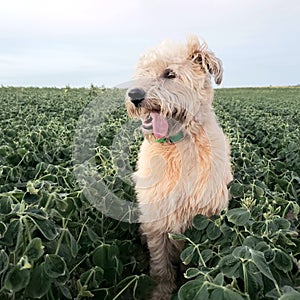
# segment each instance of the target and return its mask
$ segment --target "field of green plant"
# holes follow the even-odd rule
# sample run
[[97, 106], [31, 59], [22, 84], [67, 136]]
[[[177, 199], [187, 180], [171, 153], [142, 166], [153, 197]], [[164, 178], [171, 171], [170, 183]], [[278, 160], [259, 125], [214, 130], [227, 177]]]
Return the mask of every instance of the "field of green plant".
[[[0, 93], [0, 299], [79, 299], [146, 299], [147, 292], [156, 283], [147, 275], [149, 269], [147, 247], [141, 243], [137, 224], [118, 221], [106, 216], [96, 205], [97, 201], [110, 202], [109, 195], [94, 199], [92, 205], [73, 172], [80, 167], [74, 157], [74, 137], [78, 131], [78, 122], [88, 104], [97, 99], [105, 112], [101, 117], [99, 132], [91, 149], [99, 176], [109, 191], [123, 200], [135, 201], [134, 189], [129, 174], [120, 165], [124, 156], [133, 171], [142, 136], [136, 128], [130, 133], [120, 135], [119, 130], [129, 122], [124, 106], [124, 91], [92, 87], [88, 89], [21, 88], [1, 87]], [[300, 299], [300, 105], [300, 87], [289, 88], [263, 88], [221, 89], [216, 91], [214, 107], [219, 120], [231, 143], [234, 180], [230, 185], [232, 197], [229, 209], [220, 215], [209, 219], [200, 215], [195, 217], [192, 228], [182, 235], [170, 233], [170, 239], [184, 239], [187, 245], [181, 254], [181, 261], [188, 267], [184, 274], [185, 280], [173, 298], [182, 300], [203, 299], [233, 300], [246, 299]], [[115, 144], [119, 142], [127, 147], [123, 152]], [[79, 140], [80, 146], [85, 147], [85, 140]]]

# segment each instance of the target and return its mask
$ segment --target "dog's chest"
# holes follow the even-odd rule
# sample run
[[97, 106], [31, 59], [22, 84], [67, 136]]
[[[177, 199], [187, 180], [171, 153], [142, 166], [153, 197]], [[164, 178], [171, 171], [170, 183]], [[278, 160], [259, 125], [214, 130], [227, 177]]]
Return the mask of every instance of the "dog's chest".
[[180, 152], [175, 145], [153, 144], [149, 144], [146, 140], [142, 145], [140, 151], [138, 162], [138, 166], [137, 171], [135, 174], [136, 188], [139, 189], [139, 188], [146, 189], [163, 188], [167, 192], [173, 189], [176, 184], [180, 179], [180, 177], [182, 166], [182, 158]]
[[177, 189], [180, 185], [183, 192], [192, 183], [198, 181], [209, 168], [209, 153], [205, 153], [193, 144], [182, 143], [170, 144], [149, 143], [148, 141], [144, 141], [141, 147], [138, 161], [137, 170], [134, 176], [137, 191], [143, 191], [148, 192], [152, 189], [153, 195], [158, 193], [162, 196], [166, 196], [177, 187]]

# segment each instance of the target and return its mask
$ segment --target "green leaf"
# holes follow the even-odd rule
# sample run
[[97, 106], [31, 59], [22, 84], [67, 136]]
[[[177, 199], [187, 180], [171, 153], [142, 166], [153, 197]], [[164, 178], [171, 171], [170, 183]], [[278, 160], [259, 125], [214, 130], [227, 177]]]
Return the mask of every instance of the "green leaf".
[[235, 291], [225, 287], [226, 288], [214, 288], [211, 294], [209, 299], [216, 300], [244, 300], [243, 296], [239, 294], [239, 293]]
[[300, 293], [293, 288], [294, 287], [288, 286], [283, 286], [282, 288], [282, 292], [283, 294], [292, 293]]
[[2, 214], [6, 215], [10, 213], [12, 209], [13, 202], [11, 198], [7, 196], [1, 196], [0, 199], [0, 214]]
[[283, 233], [284, 232], [279, 232], [278, 235], [278, 240], [280, 243], [280, 244], [285, 246], [287, 245], [291, 246], [296, 247], [296, 245], [291, 239], [286, 236], [289, 236]]
[[259, 186], [255, 185], [254, 190], [255, 188], [255, 196], [258, 197], [258, 198], [263, 196], [264, 194], [264, 189]]
[[3, 248], [0, 252], [0, 273], [1, 275], [4, 271], [5, 272], [9, 265], [9, 258], [4, 249]]
[[22, 269], [21, 270], [19, 266], [15, 266], [11, 269], [10, 269], [6, 275], [4, 282], [4, 288], [13, 292], [17, 292], [20, 291], [28, 285], [30, 278], [30, 271], [27, 269]]
[[242, 184], [238, 182], [235, 182], [230, 185], [230, 194], [233, 195], [231, 196], [235, 198], [242, 197], [244, 194], [244, 188], [243, 184]]
[[91, 241], [95, 241], [100, 240], [100, 237], [91, 229], [87, 226], [86, 228], [87, 232], [88, 235]]
[[213, 251], [210, 249], [205, 249], [201, 251], [201, 255], [203, 260], [205, 261], [203, 262], [206, 262], [213, 257]]
[[290, 292], [282, 295], [279, 299], [280, 300], [299, 300], [300, 298], [300, 293], [296, 291], [294, 292]]
[[214, 278], [213, 283], [220, 286], [223, 286], [224, 282], [224, 274], [222, 273], [220, 273]]
[[225, 288], [224, 291], [224, 300], [244, 300], [244, 298], [239, 293], [232, 290], [228, 288]]
[[184, 277], [188, 279], [195, 277], [201, 274], [201, 271], [197, 268], [188, 268], [184, 274]]
[[25, 212], [26, 212], [26, 214], [33, 218], [41, 220], [45, 220], [47, 219], [47, 215], [46, 214], [43, 210], [35, 208], [36, 207], [28, 207]]
[[278, 218], [274, 220], [274, 223], [277, 225], [278, 229], [286, 230], [290, 229], [291, 224], [290, 223], [287, 219], [282, 218]]
[[195, 247], [191, 245], [192, 246], [189, 246], [181, 252], [180, 257], [183, 263], [183, 264], [188, 265], [192, 260], [194, 254], [195, 248]]
[[238, 278], [239, 276], [239, 269], [241, 265], [241, 260], [235, 257], [231, 254], [230, 254], [221, 258], [220, 262], [219, 263], [220, 270], [227, 276], [231, 278], [234, 277]]
[[236, 234], [232, 227], [228, 226], [227, 224], [223, 223], [222, 225], [221, 223], [220, 229], [224, 237], [232, 239], [232, 237], [235, 233], [236, 236]]
[[265, 241], [260, 241], [255, 247], [251, 247], [256, 249], [255, 250], [262, 252], [263, 252], [270, 249], [270, 247]]
[[292, 203], [293, 209], [293, 213], [295, 216], [299, 216], [298, 215], [300, 212], [300, 207], [298, 203], [293, 201]]
[[57, 237], [58, 233], [55, 223], [52, 220], [48, 219], [42, 220], [35, 218], [31, 218], [31, 219], [35, 224], [39, 230], [43, 235], [43, 236], [49, 240], [53, 240]]
[[45, 258], [44, 271], [46, 275], [50, 278], [57, 278], [64, 275], [66, 272], [66, 264], [63, 258], [58, 255], [54, 254], [47, 254]]
[[210, 299], [215, 300], [213, 299], [220, 300], [224, 300], [224, 293], [223, 288], [217, 288], [217, 287], [212, 290], [209, 300]]
[[59, 288], [63, 296], [68, 299], [73, 299], [70, 291], [70, 288], [66, 287], [68, 286], [63, 285], [59, 285]]
[[103, 269], [97, 266], [91, 269], [90, 269], [82, 274], [81, 273], [80, 279], [80, 283], [81, 281], [83, 285], [87, 284], [92, 287], [95, 288], [99, 287], [100, 283], [105, 279], [103, 279], [104, 271]]
[[174, 240], [186, 240], [187, 238], [184, 234], [172, 233], [168, 233], [168, 235], [169, 239]]
[[27, 246], [24, 253], [30, 261], [35, 261], [37, 260], [43, 255], [44, 251], [44, 247], [40, 238], [33, 238]]
[[209, 220], [206, 216], [202, 215], [196, 215], [193, 220], [193, 227], [198, 230], [203, 230], [208, 226], [209, 222]]
[[103, 244], [99, 246], [94, 250], [92, 258], [93, 262], [96, 266], [98, 266], [103, 269], [114, 268], [116, 267], [116, 258], [118, 254], [118, 249], [115, 245]]
[[263, 251], [265, 258], [268, 264], [272, 262], [275, 256], [275, 253], [273, 249], [270, 249]]
[[251, 269], [251, 263], [246, 270], [246, 274], [248, 290], [244, 290], [249, 294], [251, 299], [255, 299], [255, 298], [260, 290], [263, 290], [263, 281], [261, 273], [253, 271], [252, 269], [255, 269], [252, 267]]
[[31, 275], [29, 283], [26, 289], [26, 295], [27, 295], [32, 298], [41, 298], [45, 295], [46, 295], [50, 288], [51, 284], [51, 279], [47, 276], [45, 276], [44, 267], [44, 263], [42, 263], [42, 264], [35, 267], [32, 272]]
[[2, 239], [0, 239], [0, 244], [7, 246], [15, 246], [17, 242], [18, 236], [22, 229], [20, 220], [16, 219], [15, 219], [11, 221], [7, 227], [7, 229]]
[[250, 218], [250, 213], [247, 209], [243, 208], [235, 208], [230, 210], [229, 210], [226, 215], [228, 219], [228, 221], [234, 224], [239, 226], [243, 226], [246, 225]]
[[256, 248], [256, 246], [260, 241], [261, 243], [261, 239], [257, 237], [251, 236], [246, 237], [243, 241], [243, 245], [245, 246], [248, 246], [250, 248]]
[[253, 233], [259, 236], [263, 235], [264, 231], [265, 233], [266, 227], [266, 222], [262, 221], [256, 221], [251, 224], [251, 229]]
[[276, 249], [275, 254], [274, 264], [276, 267], [276, 268], [285, 272], [288, 272], [292, 270], [293, 266], [293, 262], [291, 256], [284, 252], [279, 249]]
[[6, 232], [7, 228], [6, 224], [4, 222], [0, 221], [0, 238], [2, 238], [3, 237], [5, 232]]
[[179, 290], [178, 295], [179, 300], [204, 300], [209, 299], [209, 295], [208, 291], [207, 286], [204, 282], [204, 281], [197, 279], [186, 282]]
[[253, 261], [256, 266], [262, 274], [274, 282], [276, 282], [275, 278], [274, 278], [266, 261], [263, 253], [252, 249], [249, 249]]
[[221, 236], [222, 233], [218, 226], [217, 227], [214, 223], [210, 223], [207, 228], [206, 231], [207, 229], [207, 236], [210, 240], [214, 240]]
[[59, 285], [63, 285], [67, 283], [68, 282], [70, 278], [70, 274], [68, 268], [65, 269], [65, 274], [54, 279], [55, 283]]
[[72, 234], [71, 234], [69, 230], [67, 230], [65, 231], [65, 235], [67, 242], [67, 243], [71, 251], [71, 256], [75, 258], [77, 256], [78, 252], [78, 246], [76, 241]]
[[248, 247], [246, 246], [240, 246], [238, 247], [237, 247], [233, 250], [232, 255], [237, 258], [245, 259], [249, 260], [251, 257], [251, 255]]

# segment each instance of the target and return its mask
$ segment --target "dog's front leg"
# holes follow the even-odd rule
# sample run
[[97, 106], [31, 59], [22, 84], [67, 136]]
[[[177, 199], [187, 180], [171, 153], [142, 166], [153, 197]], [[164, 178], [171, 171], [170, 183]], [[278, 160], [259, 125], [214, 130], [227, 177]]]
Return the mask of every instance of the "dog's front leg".
[[142, 224], [141, 228], [144, 234], [146, 235], [148, 247], [150, 252], [150, 276], [157, 281], [157, 285], [154, 289], [151, 296], [151, 300], [169, 300], [173, 291], [176, 289], [175, 278], [175, 271], [173, 268], [171, 258], [172, 260], [172, 252], [174, 252], [174, 246], [168, 238], [167, 233], [156, 232], [151, 232], [151, 225]]

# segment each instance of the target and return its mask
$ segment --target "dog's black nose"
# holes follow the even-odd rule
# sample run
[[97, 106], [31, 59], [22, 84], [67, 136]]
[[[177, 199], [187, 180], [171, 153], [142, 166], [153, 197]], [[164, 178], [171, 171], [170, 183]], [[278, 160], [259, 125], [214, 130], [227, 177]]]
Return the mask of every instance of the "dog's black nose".
[[137, 107], [144, 99], [146, 94], [144, 90], [140, 88], [134, 88], [128, 91], [128, 95], [130, 98], [132, 103]]

